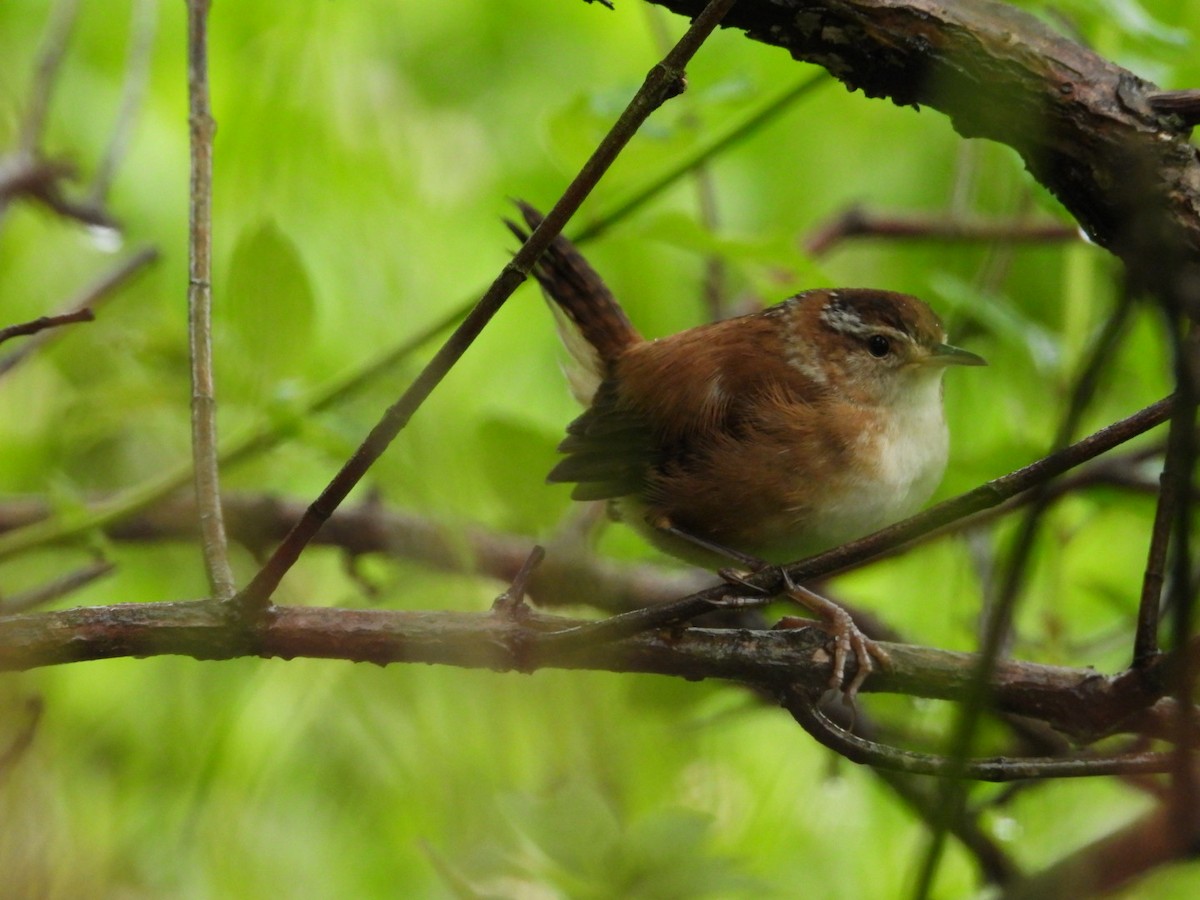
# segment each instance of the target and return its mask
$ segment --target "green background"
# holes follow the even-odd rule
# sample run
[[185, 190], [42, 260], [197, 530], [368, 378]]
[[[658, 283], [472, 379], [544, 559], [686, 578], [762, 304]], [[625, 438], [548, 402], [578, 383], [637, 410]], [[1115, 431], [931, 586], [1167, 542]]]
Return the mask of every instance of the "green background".
[[[530, 676], [415, 666], [376, 668], [339, 662], [153, 658], [63, 666], [0, 679], [0, 738], [19, 731], [25, 697], [42, 696], [46, 711], [31, 750], [0, 785], [0, 871], [8, 885], [51, 896], [891, 897], [904, 894], [925, 843], [925, 826], [871, 773], [831, 757], [780, 712], [733, 685], [550, 670]], [[296, 415], [302, 400], [477, 296], [515, 248], [501, 221], [516, 196], [548, 209], [684, 21], [632, 0], [612, 11], [578, 2], [216, 2], [209, 57], [215, 120], [214, 283], [219, 422], [223, 438], [266, 424], [287, 437], [279, 448], [224, 471], [224, 487], [310, 500], [435, 348], [434, 343], [327, 413]], [[1003, 247], [854, 241], [817, 260], [804, 255], [803, 238], [852, 203], [889, 213], [1068, 220], [1008, 148], [958, 138], [942, 115], [865, 99], [829, 79], [709, 166], [719, 216], [713, 228], [700, 221], [695, 180], [684, 179], [586, 248], [643, 333], [662, 336], [701, 321], [705, 258], [720, 256], [732, 303], [775, 302], [804, 287], [880, 286], [921, 295], [942, 314], [955, 341], [989, 358], [991, 368], [948, 373], [951, 463], [938, 498], [962, 491], [1046, 453], [1089, 342], [1114, 307], [1119, 270], [1104, 251], [1082, 243]], [[0, 230], [0, 325], [48, 313], [131, 250], [151, 243], [164, 259], [102, 310], [0, 384], [0, 492], [49, 496], [61, 510], [172, 470], [189, 457], [186, 309], [187, 152], [184, 3], [160, 3], [147, 93], [109, 204], [123, 226], [122, 244], [23, 204], [10, 210]], [[471, 522], [545, 541], [572, 510], [566, 487], [543, 484], [561, 431], [576, 411], [564, 384], [552, 321], [535, 288], [523, 286], [374, 469], [359, 492], [457, 529]], [[1114, 671], [1127, 663], [1153, 500], [1100, 487], [1058, 503], [1046, 521], [1017, 623], [1016, 657]], [[714, 35], [689, 68], [689, 91], [656, 114], [589, 200], [570, 233], [677, 163], [714, 133], [816, 70], [734, 32]], [[840, 579], [834, 593], [876, 611], [919, 644], [973, 650], [987, 567], [1012, 531], [1006, 522]], [[129, 5], [85, 1], [51, 106], [44, 151], [73, 160], [86, 180], [102, 154], [120, 99], [130, 32]], [[1024, 789], [988, 810], [983, 822], [1020, 864], [1036, 870], [1150, 808], [1145, 794], [1112, 780], [1077, 780]], [[1057, 3], [1096, 50], [1170, 89], [1200, 85], [1200, 2]], [[308, 552], [277, 594], [279, 603], [484, 611], [503, 585], [376, 557], [359, 562], [377, 595], [368, 597], [334, 550]], [[83, 547], [40, 550], [0, 565], [0, 590], [11, 595], [85, 563], [98, 547], [119, 567], [66, 604], [195, 598], [206, 591], [198, 548], [188, 544], [120, 545], [91, 534]], [[1138, 309], [1082, 427], [1089, 432], [1168, 393], [1168, 362], [1154, 311]], [[0, 2], [0, 153], [15, 142], [48, 12], [44, 2]], [[865, 697], [864, 709], [934, 750], [951, 717], [943, 704]], [[935, 893], [960, 898], [979, 889], [971, 860], [953, 842]], [[1129, 897], [1193, 897], [1199, 870], [1180, 866], [1130, 890]], [[671, 565], [621, 528], [603, 534], [599, 553]], [[235, 547], [234, 570], [244, 582], [257, 563]], [[973, 801], [997, 800], [1000, 789], [981, 787]]]

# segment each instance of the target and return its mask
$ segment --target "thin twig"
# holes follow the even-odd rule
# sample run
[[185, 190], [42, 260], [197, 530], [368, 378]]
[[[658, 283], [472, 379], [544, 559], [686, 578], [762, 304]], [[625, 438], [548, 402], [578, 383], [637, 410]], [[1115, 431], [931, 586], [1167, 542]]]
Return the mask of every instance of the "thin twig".
[[240, 611], [253, 615], [265, 611], [277, 586], [315, 534], [401, 430], [521, 282], [548, 245], [582, 203], [645, 119], [666, 100], [684, 90], [684, 67], [736, 0], [711, 0], [670, 53], [648, 73], [643, 84], [599, 146], [538, 227], [493, 282], [490, 288], [397, 402], [390, 407], [350, 459], [335, 476], [243, 592], [236, 598]]
[[34, 335], [47, 330], [67, 325], [93, 321], [95, 317], [90, 308], [71, 312], [40, 317], [30, 321], [0, 328], [0, 344], [16, 337]]
[[865, 739], [839, 727], [826, 716], [804, 689], [788, 689], [783, 698], [783, 705], [806, 731], [820, 743], [853, 762], [898, 772], [986, 782], [1008, 782], [1032, 779], [1067, 778], [1143, 774], [1161, 774], [1171, 769], [1171, 754], [1147, 752], [1087, 757], [1001, 757], [966, 759], [907, 751]]
[[[1173, 664], [1171, 671], [1173, 695], [1185, 710], [1193, 701], [1199, 667], [1193, 641], [1195, 595], [1192, 586], [1192, 557], [1191, 536], [1194, 505], [1192, 497], [1197, 450], [1196, 432], [1197, 404], [1200, 399], [1196, 384], [1197, 344], [1193, 334], [1185, 332], [1183, 310], [1191, 297], [1179, 296], [1187, 289], [1177, 286], [1175, 292], [1161, 295], [1173, 352], [1178, 401], [1168, 437], [1167, 458], [1172, 464], [1169, 470], [1165, 470], [1164, 491], [1175, 494], [1171, 540], [1173, 546], [1167, 602], [1170, 609]], [[1166, 813], [1174, 832], [1191, 846], [1200, 832], [1197, 804], [1200, 800], [1200, 784], [1197, 779], [1196, 757], [1200, 739], [1195, 721], [1189, 716], [1179, 716], [1173, 751], [1174, 763]]]
[[65, 196], [61, 183], [76, 173], [72, 164], [60, 161], [10, 156], [0, 161], [0, 222], [13, 198], [20, 197], [40, 203], [58, 216], [91, 226], [116, 229], [117, 223], [107, 212], [86, 201], [77, 201]]
[[545, 549], [539, 545], [534, 545], [506, 590], [495, 599], [492, 608], [493, 612], [513, 617], [517, 616], [521, 610], [527, 609], [525, 601], [532, 575], [545, 559]]
[[117, 170], [126, 153], [134, 125], [141, 107], [148, 81], [156, 28], [157, 4], [154, 0], [133, 0], [131, 19], [131, 32], [120, 105], [108, 144], [92, 178], [89, 203], [96, 208], [103, 208]]
[[[81, 315], [85, 321], [91, 321], [96, 306], [115, 294], [117, 289], [124, 284], [142, 269], [159, 259], [156, 248], [148, 247], [142, 249], [86, 287], [67, 304], [60, 316]], [[0, 359], [0, 378], [5, 375], [27, 359], [56, 336], [57, 332], [48, 331], [37, 334], [14, 352]]]
[[1170, 534], [1175, 522], [1175, 509], [1178, 499], [1174, 489], [1179, 482], [1179, 475], [1175, 470], [1178, 465], [1178, 453], [1166, 455], [1159, 479], [1159, 490], [1138, 609], [1132, 664], [1135, 668], [1145, 666], [1158, 654], [1158, 634], [1165, 565], [1170, 541]]
[[24, 116], [19, 130], [18, 151], [26, 157], [36, 157], [43, 137], [50, 104], [60, 68], [76, 22], [78, 18], [79, 0], [59, 0], [52, 10], [51, 17], [36, 63], [35, 74]]
[[[694, 153], [677, 161], [665, 173], [649, 180], [608, 211], [601, 214], [572, 239], [583, 244], [613, 226], [688, 174], [691, 169], [740, 141], [783, 113], [792, 103], [820, 85], [832, 81], [826, 73], [809, 76], [769, 100], [713, 137], [706, 137]], [[37, 547], [66, 542], [135, 514], [170, 495], [193, 480], [192, 468], [189, 462], [146, 483], [131, 488], [97, 508], [79, 511], [66, 518], [39, 522], [17, 533], [0, 537], [0, 560]], [[427, 326], [310, 395], [298, 408], [303, 412], [316, 413], [328, 410], [384, 375], [436, 337], [451, 328], [469, 313], [481, 291]], [[266, 452], [292, 433], [288, 426], [270, 424], [240, 435], [222, 447], [219, 462], [226, 468]]]
[[207, 20], [210, 0], [188, 0], [188, 82], [191, 171], [190, 175], [188, 321], [192, 392], [192, 458], [204, 564], [213, 598], [223, 601], [233, 596], [236, 590], [229, 558], [220, 502], [211, 325], [212, 143], [215, 126], [209, 103], [207, 60]]
[[[1035, 489], [1035, 496], [1020, 524], [1002, 574], [1000, 590], [985, 616], [978, 663], [968, 701], [961, 705], [949, 742], [948, 758], [954, 763], [961, 761], [962, 771], [949, 770], [941, 791], [941, 812], [929, 837], [929, 843], [923, 858], [914, 897], [928, 897], [943, 853], [950, 823], [959, 815], [966, 800], [966, 775], [969, 754], [987, 702], [987, 689], [995, 666], [1009, 638], [1015, 609], [1024, 585], [1028, 561], [1033, 551], [1044, 515], [1052, 499], [1043, 483]], [[1101, 373], [1112, 359], [1132, 307], [1132, 295], [1126, 290], [1113, 314], [1105, 322], [1075, 382], [1053, 447], [1059, 453], [1074, 434], [1081, 418], [1094, 396]]]
[[74, 172], [73, 167], [61, 162], [49, 162], [38, 157], [49, 107], [58, 72], [78, 16], [79, 0], [59, 0], [52, 11], [35, 65], [34, 74], [24, 115], [18, 130], [15, 153], [9, 159], [0, 159], [0, 225], [2, 225], [10, 202], [14, 197], [24, 195], [39, 199], [51, 206], [58, 197], [57, 181]]
[[774, 599], [769, 596], [710, 598], [698, 601], [693, 595], [674, 602], [633, 610], [544, 635], [542, 639], [547, 645], [558, 648], [594, 646], [662, 628], [677, 627], [704, 614], [721, 611], [752, 609], [768, 605]]
[[[1111, 424], [1070, 446], [1049, 454], [1029, 465], [934, 506], [897, 524], [802, 561], [788, 565], [788, 574], [795, 581], [800, 582], [836, 573], [860, 562], [904, 545], [951, 522], [995, 506], [1048, 481], [1166, 422], [1170, 417], [1174, 401], [1173, 396], [1163, 399], [1126, 418]], [[769, 588], [783, 581], [768, 572], [747, 579], [758, 587]]]
[[854, 205], [830, 221], [818, 227], [804, 242], [805, 252], [814, 257], [825, 255], [848, 238], [885, 238], [891, 240], [922, 240], [963, 243], [1032, 243], [1041, 244], [1080, 240], [1079, 228], [1053, 222], [1035, 223], [1020, 221], [979, 221], [913, 216], [899, 217], [873, 214]]
[[100, 561], [73, 572], [67, 574], [44, 585], [0, 600], [0, 615], [11, 615], [28, 611], [60, 599], [111, 573], [115, 568], [115, 564], [108, 561]]
[[76, 174], [75, 167], [70, 163], [60, 160], [50, 160], [9, 156], [0, 159], [0, 212], [13, 199], [20, 196], [28, 196], [40, 200], [57, 189], [54, 185], [60, 180], [72, 177]]
[[27, 699], [26, 704], [27, 721], [16, 736], [0, 754], [0, 783], [12, 772], [18, 762], [31, 745], [44, 710], [44, 704], [40, 697], [33, 696]]
[[1189, 89], [1188, 90], [1158, 91], [1148, 93], [1146, 98], [1149, 105], [1159, 112], [1177, 116], [1187, 125], [1194, 126], [1200, 123], [1200, 90]]
[[768, 100], [761, 106], [709, 138], [659, 176], [642, 185], [626, 197], [619, 200], [571, 236], [572, 243], [580, 244], [597, 237], [618, 222], [626, 218], [650, 200], [696, 169], [751, 135], [776, 118], [798, 100], [823, 85], [831, 83], [832, 79], [827, 72], [822, 71], [816, 74], [807, 76]]
[[[704, 255], [701, 296], [708, 321], [717, 321], [727, 316], [725, 291], [726, 271], [725, 261], [720, 253], [711, 251]], [[692, 168], [691, 177], [699, 221], [709, 233], [716, 232], [719, 222], [715, 179], [707, 163], [701, 163]], [[658, 50], [665, 53], [670, 48], [670, 35], [665, 23], [666, 14], [663, 10], [647, 6], [644, 11]], [[687, 129], [697, 129], [700, 123], [699, 118], [688, 104], [680, 118], [680, 125]]]

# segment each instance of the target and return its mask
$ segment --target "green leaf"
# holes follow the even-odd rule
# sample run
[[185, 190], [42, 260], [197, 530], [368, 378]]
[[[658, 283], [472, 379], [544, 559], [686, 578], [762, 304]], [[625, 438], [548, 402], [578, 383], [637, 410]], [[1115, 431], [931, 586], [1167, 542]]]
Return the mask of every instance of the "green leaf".
[[236, 349], [247, 357], [238, 368], [252, 371], [260, 390], [284, 377], [302, 374], [313, 332], [315, 296], [297, 245], [270, 219], [246, 227], [239, 236], [233, 251], [224, 296], [218, 294], [214, 303], [214, 319], [238, 345]]

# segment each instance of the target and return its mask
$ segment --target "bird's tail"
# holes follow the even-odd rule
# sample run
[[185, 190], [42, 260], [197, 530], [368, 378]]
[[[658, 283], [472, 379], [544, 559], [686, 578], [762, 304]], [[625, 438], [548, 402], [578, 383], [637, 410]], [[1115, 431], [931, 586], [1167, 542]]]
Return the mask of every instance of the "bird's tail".
[[[640, 341], [641, 337], [601, 278], [569, 240], [559, 234], [552, 242], [533, 271], [555, 312], [559, 332], [565, 346], [583, 371], [568, 372], [574, 393], [585, 404], [589, 402], [596, 386], [607, 376], [610, 367], [630, 345]], [[516, 204], [529, 230], [535, 229], [542, 222], [543, 216], [529, 204], [518, 200]], [[506, 219], [509, 229], [523, 242], [529, 237], [525, 227]]]

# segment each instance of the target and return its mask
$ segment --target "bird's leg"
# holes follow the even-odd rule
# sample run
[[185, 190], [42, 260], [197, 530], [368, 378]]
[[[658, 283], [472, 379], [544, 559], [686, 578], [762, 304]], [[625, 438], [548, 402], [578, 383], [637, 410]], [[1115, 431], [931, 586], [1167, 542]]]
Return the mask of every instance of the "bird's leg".
[[[769, 562], [698, 536], [676, 526], [665, 516], [647, 517], [646, 521], [654, 529], [679, 540], [686, 542], [715, 556], [728, 558], [747, 567], [751, 574], [770, 567]], [[738, 607], [751, 608], [763, 606], [775, 593], [750, 581], [746, 573], [730, 568], [718, 568], [716, 573], [728, 584], [735, 585], [752, 592], [754, 596], [725, 597], [722, 604], [729, 608]]]
[[[779, 567], [785, 586], [786, 595], [819, 617], [821, 623], [834, 639], [834, 651], [830, 687], [841, 691], [848, 705], [852, 707], [859, 688], [874, 669], [873, 658], [885, 667], [891, 662], [886, 652], [860, 630], [848, 612], [838, 604], [792, 581], [785, 568]], [[648, 520], [654, 528], [717, 556], [729, 559], [756, 573], [771, 567], [770, 562], [698, 536], [673, 524], [667, 516], [661, 516]], [[734, 569], [722, 568], [717, 572], [726, 582], [764, 593], [764, 589], [747, 580], [746, 576]], [[846, 661], [852, 650], [858, 665], [854, 677], [847, 686], [845, 679]], [[810, 621], [785, 616], [775, 627], [797, 627]]]
[[[834, 689], [840, 689], [846, 702], [853, 707], [855, 697], [862, 684], [874, 669], [872, 657], [886, 668], [890, 662], [889, 656], [879, 645], [862, 633], [848, 612], [838, 604], [792, 581], [786, 570], [781, 568], [786, 587], [787, 596], [820, 617], [834, 640], [834, 655], [830, 685]], [[848, 686], [845, 682], [845, 667], [849, 651], [854, 652], [857, 663], [857, 671]], [[790, 622], [786, 625], [783, 619], [777, 627], [793, 627]]]
[[[758, 572], [770, 566], [765, 560], [699, 536], [687, 530], [678, 527], [666, 516], [648, 517], [647, 522], [656, 530], [687, 543], [714, 556], [727, 559], [746, 568], [751, 572]], [[728, 569], [719, 569], [718, 572], [724, 580], [750, 587], [756, 587], [748, 584], [740, 574]]]

